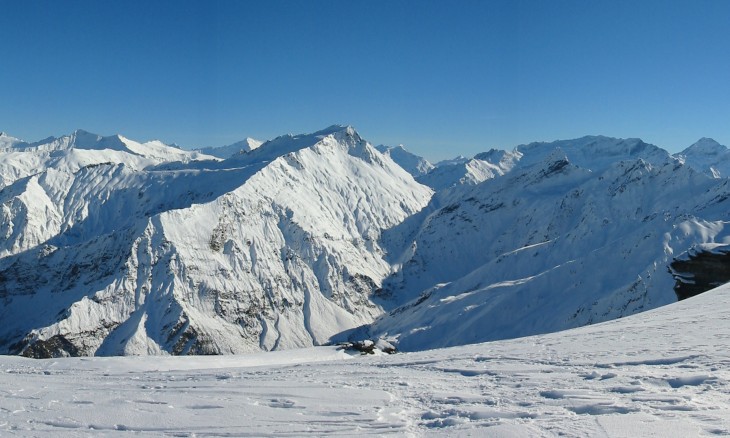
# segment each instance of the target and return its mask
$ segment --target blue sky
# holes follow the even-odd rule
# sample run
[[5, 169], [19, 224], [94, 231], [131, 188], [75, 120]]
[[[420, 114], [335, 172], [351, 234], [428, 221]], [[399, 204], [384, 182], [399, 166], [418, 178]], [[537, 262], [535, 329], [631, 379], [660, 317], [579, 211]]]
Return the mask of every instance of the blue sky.
[[434, 159], [473, 154], [493, 147], [508, 148], [531, 141], [565, 139], [590, 134], [640, 138], [676, 152], [705, 135], [730, 145], [730, 1], [381, 1], [177, 1], [30, 1], [3, 2], [0, 129], [30, 141], [80, 128], [106, 135], [120, 133], [137, 140], [159, 139], [189, 147], [228, 144], [248, 136], [264, 139], [287, 133], [311, 132], [336, 123], [351, 124], [372, 143], [405, 144], [408, 149]]

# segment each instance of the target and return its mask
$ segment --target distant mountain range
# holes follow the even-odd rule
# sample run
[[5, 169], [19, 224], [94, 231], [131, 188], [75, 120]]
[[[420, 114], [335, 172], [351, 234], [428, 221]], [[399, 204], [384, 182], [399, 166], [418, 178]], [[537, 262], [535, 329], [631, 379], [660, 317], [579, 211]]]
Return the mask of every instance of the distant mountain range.
[[372, 146], [350, 126], [334, 126], [311, 134], [283, 136], [260, 144], [250, 139], [225, 147], [186, 151], [158, 142], [138, 143], [121, 136], [104, 137], [82, 131], [33, 143], [0, 134], [0, 260], [0, 353], [42, 357], [73, 355], [224, 354], [303, 347], [348, 339], [385, 338], [404, 350], [417, 350], [554, 331], [617, 318], [676, 301], [686, 284], [713, 284], [729, 280], [706, 267], [727, 254], [730, 187], [728, 149], [707, 138], [674, 155], [640, 140], [591, 136], [573, 140], [521, 145], [510, 151], [495, 150], [434, 165], [400, 147]]
[[252, 151], [260, 146], [264, 142], [251, 138], [247, 138], [243, 140], [229, 145], [218, 147], [208, 147], [196, 149], [196, 151], [209, 155], [224, 159], [229, 158], [235, 155]]

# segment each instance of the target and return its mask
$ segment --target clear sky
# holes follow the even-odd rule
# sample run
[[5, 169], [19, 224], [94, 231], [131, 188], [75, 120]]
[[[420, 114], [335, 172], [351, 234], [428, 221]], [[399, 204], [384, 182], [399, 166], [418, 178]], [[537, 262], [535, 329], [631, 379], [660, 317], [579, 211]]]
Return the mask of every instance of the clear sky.
[[79, 128], [105, 135], [120, 133], [137, 140], [159, 139], [189, 148], [229, 144], [248, 136], [264, 139], [287, 133], [312, 132], [336, 123], [353, 125], [372, 143], [405, 144], [408, 149], [432, 159], [474, 154], [492, 147], [509, 148], [531, 141], [565, 139], [591, 134], [641, 138], [676, 153], [704, 135], [730, 146], [730, 1], [397, 1], [96, 1], [7, 1], [2, 1], [0, 49], [0, 129], [28, 141], [65, 134]]

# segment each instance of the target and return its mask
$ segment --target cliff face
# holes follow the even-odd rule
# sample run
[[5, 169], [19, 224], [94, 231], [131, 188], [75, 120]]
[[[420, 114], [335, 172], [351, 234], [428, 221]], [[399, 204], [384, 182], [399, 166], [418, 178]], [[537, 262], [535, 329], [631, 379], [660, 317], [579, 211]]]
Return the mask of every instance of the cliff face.
[[726, 283], [730, 282], [730, 249], [726, 249], [722, 251], [703, 251], [690, 254], [683, 258], [677, 259], [671, 263], [671, 271], [676, 281], [674, 289], [679, 301], [705, 292]]

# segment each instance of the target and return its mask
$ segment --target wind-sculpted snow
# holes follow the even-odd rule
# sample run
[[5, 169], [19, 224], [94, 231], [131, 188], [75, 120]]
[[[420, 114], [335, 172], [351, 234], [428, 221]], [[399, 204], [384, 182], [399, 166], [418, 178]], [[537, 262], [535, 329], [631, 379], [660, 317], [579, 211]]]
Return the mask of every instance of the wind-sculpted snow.
[[0, 192], [4, 207], [0, 227], [7, 237], [0, 261], [2, 320], [15, 320], [0, 329], [3, 351], [36, 357], [102, 354], [222, 354], [309, 346], [323, 343], [337, 332], [370, 322], [383, 311], [370, 300], [390, 270], [378, 242], [381, 231], [396, 225], [425, 206], [432, 193], [390, 160], [375, 150], [350, 127], [332, 127], [314, 134], [278, 138], [247, 154], [224, 161], [162, 163], [139, 170], [125, 162], [84, 166], [74, 171], [52, 169], [18, 180]]
[[578, 154], [570, 146], [541, 153], [543, 160], [529, 166], [529, 150], [511, 172], [475, 186], [462, 186], [436, 195], [424, 213], [387, 232], [385, 238], [393, 247], [404, 246], [400, 257], [392, 259], [398, 269], [384, 284], [383, 296], [390, 296], [389, 313], [355, 336], [390, 337], [397, 339], [399, 348], [410, 351], [544, 333], [618, 318], [675, 301], [674, 280], [668, 269], [674, 257], [700, 244], [730, 242], [730, 230], [725, 226], [730, 217], [727, 200], [730, 195], [729, 181], [709, 178], [667, 156], [639, 143], [630, 142], [627, 151], [655, 159], [655, 164], [636, 158], [605, 166], [601, 149], [596, 150], [596, 163], [583, 162], [590, 169], [573, 164], [564, 152], [568, 151], [582, 160], [589, 160], [589, 149]]
[[353, 356], [335, 346], [224, 357], [157, 357], [67, 358], [38, 360], [0, 356], [0, 434], [12, 436], [276, 436], [503, 436], [511, 437], [594, 436], [619, 437], [650, 436], [664, 437], [723, 436], [730, 432], [730, 406], [727, 395], [730, 378], [728, 349], [730, 289], [723, 287], [691, 299], [627, 318], [554, 334], [407, 354]]

